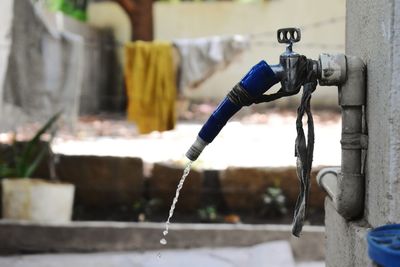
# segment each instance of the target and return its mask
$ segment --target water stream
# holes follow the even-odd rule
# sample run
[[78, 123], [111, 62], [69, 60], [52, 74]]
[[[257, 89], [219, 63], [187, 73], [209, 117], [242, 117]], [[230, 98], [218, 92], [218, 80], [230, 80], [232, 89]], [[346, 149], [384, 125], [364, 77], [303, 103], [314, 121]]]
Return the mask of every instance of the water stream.
[[174, 198], [170, 209], [168, 218], [165, 225], [165, 229], [163, 232], [163, 236], [164, 236], [161, 240], [160, 238], [160, 242], [162, 245], [166, 245], [167, 244], [166, 235], [168, 234], [170, 221], [173, 215], [175, 207], [179, 197], [180, 191], [182, 188], [186, 178], [190, 172], [193, 161], [189, 161], [186, 165], [182, 176], [177, 187], [176, 193]]

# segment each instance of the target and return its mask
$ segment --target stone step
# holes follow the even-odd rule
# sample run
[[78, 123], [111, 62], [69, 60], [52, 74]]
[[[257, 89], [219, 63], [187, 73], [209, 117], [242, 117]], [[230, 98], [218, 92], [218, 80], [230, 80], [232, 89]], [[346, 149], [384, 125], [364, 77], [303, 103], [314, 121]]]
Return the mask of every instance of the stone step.
[[0, 220], [0, 254], [37, 253], [55, 252], [60, 253], [83, 252], [128, 251], [142, 252], [151, 250], [182, 249], [208, 247], [212, 248], [225, 247], [236, 247], [251, 246], [262, 243], [280, 240], [288, 241], [296, 261], [320, 261], [325, 258], [324, 245], [325, 236], [324, 227], [310, 226], [305, 226], [300, 238], [292, 237], [290, 225], [208, 224], [185, 224], [173, 223], [170, 227], [170, 232], [167, 237], [169, 245], [165, 246], [160, 245], [159, 241], [165, 226], [165, 223], [133, 223], [111, 222], [74, 222], [67, 224], [42, 224], [23, 222], [17, 222]]

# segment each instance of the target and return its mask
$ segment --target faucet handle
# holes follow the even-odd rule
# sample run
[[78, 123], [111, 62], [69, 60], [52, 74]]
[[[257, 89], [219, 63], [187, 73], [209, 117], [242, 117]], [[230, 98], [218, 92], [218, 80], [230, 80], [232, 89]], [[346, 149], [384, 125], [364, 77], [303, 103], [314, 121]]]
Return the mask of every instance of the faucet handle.
[[277, 39], [279, 43], [294, 44], [292, 43], [299, 42], [301, 39], [301, 32], [299, 28], [282, 28], [277, 30]]

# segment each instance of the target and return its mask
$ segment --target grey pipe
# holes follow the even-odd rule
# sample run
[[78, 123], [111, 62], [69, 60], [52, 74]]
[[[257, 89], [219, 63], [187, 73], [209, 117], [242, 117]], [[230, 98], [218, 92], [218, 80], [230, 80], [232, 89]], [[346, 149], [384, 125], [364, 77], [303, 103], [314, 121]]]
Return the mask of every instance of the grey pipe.
[[320, 187], [323, 188], [333, 202], [335, 202], [337, 194], [337, 180], [338, 174], [340, 171], [340, 167], [332, 167], [328, 168], [325, 168], [318, 173], [317, 178], [317, 182]]
[[[342, 132], [341, 141], [342, 153], [341, 167], [340, 171], [330, 168], [321, 170], [317, 178], [319, 184], [327, 193], [332, 200], [338, 213], [348, 220], [354, 219], [362, 215], [364, 206], [364, 181], [365, 179], [362, 168], [362, 150], [367, 148], [366, 143], [366, 137], [363, 132], [363, 107], [365, 104], [365, 65], [361, 59], [353, 56], [345, 56], [346, 66], [342, 66], [342, 71], [345, 67], [346, 79], [342, 85], [339, 84], [339, 101], [342, 111]], [[321, 64], [322, 72], [325, 64]]]

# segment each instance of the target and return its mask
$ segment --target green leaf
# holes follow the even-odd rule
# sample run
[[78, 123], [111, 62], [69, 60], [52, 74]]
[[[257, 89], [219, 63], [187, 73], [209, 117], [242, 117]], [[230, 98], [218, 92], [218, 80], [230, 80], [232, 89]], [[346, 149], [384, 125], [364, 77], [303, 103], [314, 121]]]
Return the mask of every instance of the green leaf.
[[0, 164], [0, 178], [11, 177], [13, 176], [13, 169], [9, 167], [9, 165], [5, 163], [1, 163], [3, 164]]
[[27, 165], [24, 169], [21, 177], [30, 177], [37, 168], [41, 162], [46, 153], [46, 149], [42, 149], [40, 152], [31, 164]]
[[[36, 169], [45, 155], [45, 154], [48, 149], [48, 145], [41, 146], [40, 140], [42, 135], [48, 131], [58, 119], [62, 113], [58, 112], [47, 121], [46, 123], [35, 135], [26, 145], [23, 150], [21, 156], [16, 158], [16, 173], [22, 177], [30, 177]], [[51, 140], [54, 138], [54, 133], [52, 133]]]

